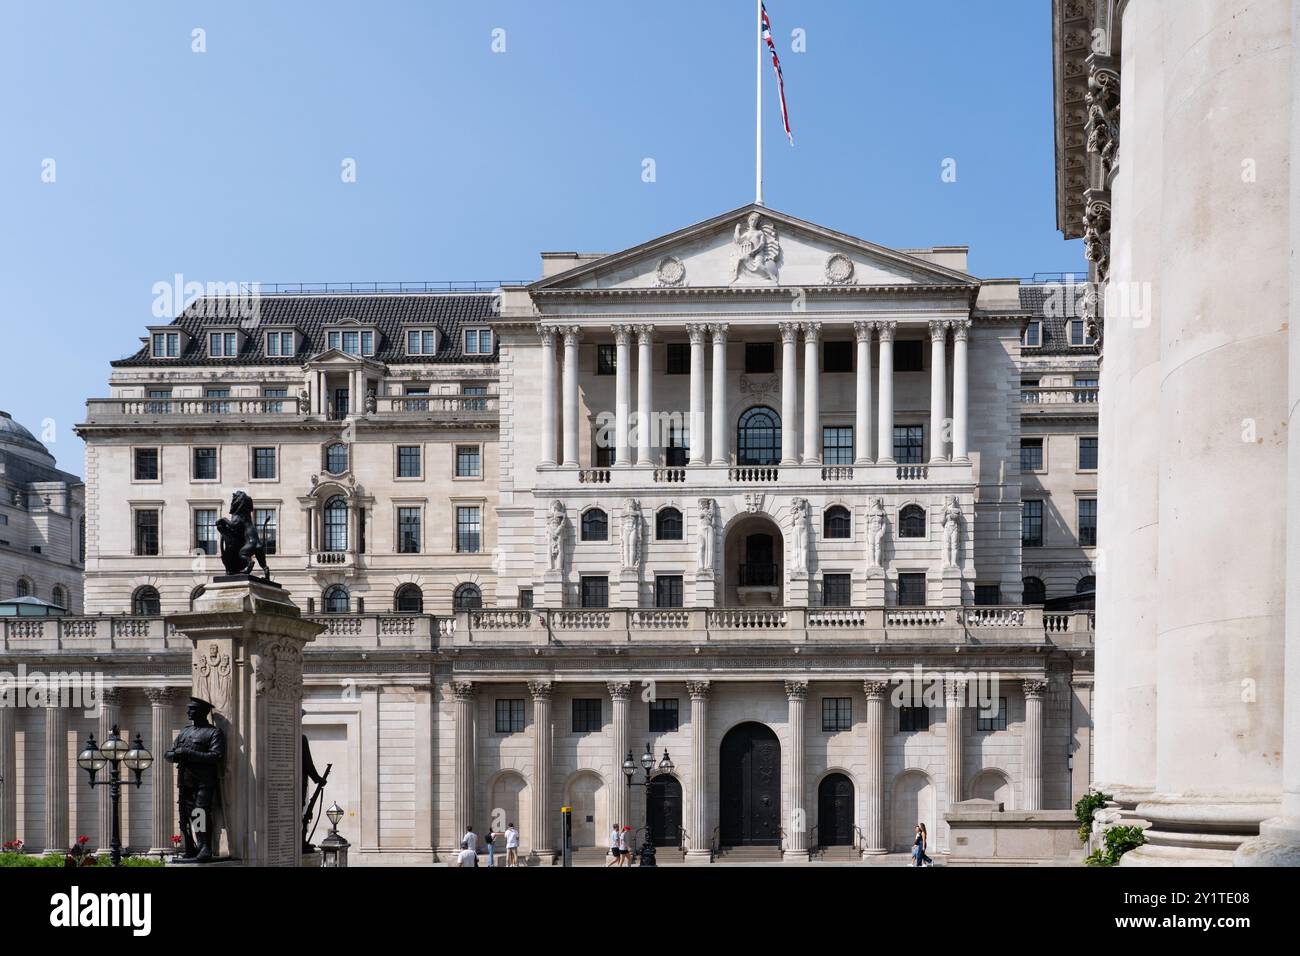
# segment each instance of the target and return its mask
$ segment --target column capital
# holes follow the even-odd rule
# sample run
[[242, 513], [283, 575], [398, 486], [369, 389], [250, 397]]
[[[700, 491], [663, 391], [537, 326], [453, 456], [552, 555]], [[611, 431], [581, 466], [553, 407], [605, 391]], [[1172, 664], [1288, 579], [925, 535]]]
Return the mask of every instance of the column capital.
[[541, 342], [545, 346], [554, 346], [557, 336], [561, 334], [560, 327], [553, 325], [538, 324], [536, 328]]
[[174, 700], [178, 695], [172, 687], [147, 687], [142, 690], [152, 706], [164, 706]]
[[121, 708], [125, 700], [125, 692], [122, 688], [114, 687], [105, 688], [101, 693], [100, 702], [104, 705]]
[[557, 328], [563, 335], [565, 345], [576, 345], [581, 339], [582, 327], [575, 325], [570, 325]]
[[951, 320], [949, 323], [953, 333], [954, 341], [966, 342], [971, 325], [970, 319], [962, 319], [960, 320]]
[[707, 327], [711, 334], [715, 344], [726, 344], [727, 336], [729, 329], [729, 324], [725, 323], [710, 323]]
[[808, 689], [808, 682], [800, 680], [788, 680], [784, 682], [785, 693], [789, 701], [803, 701], [807, 699]]
[[871, 321], [854, 321], [853, 326], [856, 342], [861, 343], [870, 343], [876, 323]]
[[631, 692], [631, 684], [627, 681], [611, 681], [607, 683], [607, 690], [613, 700], [618, 701], [620, 700], [625, 701], [629, 699]]
[[950, 705], [960, 706], [966, 698], [968, 685], [968, 678], [946, 678], [944, 682], [945, 702]]
[[691, 345], [703, 345], [707, 343], [709, 328], [709, 324], [695, 323], [686, 324], [686, 328]]
[[1041, 700], [1044, 696], [1047, 689], [1048, 683], [1045, 679], [1035, 678], [1021, 680], [1023, 695], [1028, 699], [1034, 699]]
[[876, 327], [881, 342], [893, 342], [897, 328], [897, 321], [881, 321], [876, 323]]
[[471, 700], [475, 697], [476, 691], [476, 686], [472, 681], [459, 680], [451, 682], [451, 689], [456, 700], [461, 701]]
[[639, 324], [634, 327], [639, 344], [645, 345], [652, 344], [652, 340], [655, 327], [653, 324]]
[[934, 342], [941, 342], [945, 340], [947, 332], [947, 322], [942, 320], [932, 320], [928, 322], [930, 338]]
[[881, 680], [864, 680], [863, 685], [864, 693], [868, 701], [877, 700], [883, 700], [889, 689], [889, 682]]
[[615, 336], [616, 344], [620, 346], [629, 346], [636, 332], [636, 326], [629, 324], [617, 324], [610, 327]]
[[686, 685], [689, 697], [693, 700], [707, 700], [711, 692], [711, 682], [707, 680], [697, 680], [695, 681], [687, 681]]
[[535, 701], [542, 700], [550, 700], [552, 695], [553, 685], [550, 680], [540, 679], [528, 680], [528, 686], [531, 696]]
[[816, 344], [820, 337], [822, 329], [822, 323], [819, 321], [805, 321], [800, 323], [800, 327], [805, 339], [805, 343]]
[[800, 323], [791, 321], [779, 322], [777, 326], [783, 344], [796, 344], [798, 338], [800, 327]]

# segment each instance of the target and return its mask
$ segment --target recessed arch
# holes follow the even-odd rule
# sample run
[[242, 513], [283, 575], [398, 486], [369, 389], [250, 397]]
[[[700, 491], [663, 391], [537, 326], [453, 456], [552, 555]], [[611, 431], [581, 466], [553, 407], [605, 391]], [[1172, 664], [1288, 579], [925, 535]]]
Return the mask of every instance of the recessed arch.
[[1096, 580], [1094, 575], [1087, 575], [1080, 578], [1076, 584], [1075, 593], [1081, 594], [1095, 591]]
[[818, 814], [816, 823], [817, 831], [816, 842], [818, 846], [851, 846], [854, 841], [856, 790], [852, 777], [844, 771], [836, 770], [826, 773], [817, 783], [817, 800]]
[[832, 504], [823, 511], [822, 535], [825, 540], [852, 540], [852, 518], [850, 509], [840, 504]]
[[147, 585], [136, 588], [131, 597], [132, 614], [138, 616], [157, 616], [161, 614], [159, 590], [151, 585]]
[[655, 514], [655, 540], [676, 541], [684, 540], [684, 522], [681, 510], [674, 505], [666, 505], [658, 510]]
[[580, 540], [584, 542], [607, 542], [609, 537], [609, 521], [607, 512], [599, 506], [592, 506], [581, 512], [580, 521]]
[[1046, 599], [1046, 585], [1041, 579], [1035, 576], [1028, 576], [1023, 578], [1022, 583], [1023, 588], [1022, 605], [1034, 605], [1043, 604]]
[[924, 539], [928, 537], [928, 526], [926, 509], [922, 505], [912, 502], [899, 507], [897, 523], [898, 537], [904, 539]]
[[991, 800], [1002, 804], [1005, 811], [1014, 809], [1013, 802], [1014, 790], [1009, 774], [998, 768], [987, 768], [974, 775], [968, 786], [968, 797], [974, 799]]
[[327, 613], [347, 613], [350, 609], [350, 595], [346, 586], [341, 584], [333, 584], [324, 589], [322, 596], [322, 610]]
[[424, 598], [422, 589], [418, 585], [411, 583], [399, 585], [394, 594], [394, 610], [400, 612], [422, 612], [424, 608]]
[[936, 839], [936, 820], [937, 798], [936, 788], [929, 774], [922, 770], [913, 768], [904, 771], [896, 777], [892, 791], [890, 836], [892, 849], [897, 852], [911, 852], [917, 823], [924, 823], [928, 832], [929, 852], [933, 855]]
[[[595, 770], [581, 769], [570, 776], [564, 788], [566, 804], [572, 808], [571, 818], [573, 842], [574, 847], [592, 847], [601, 845], [600, 841], [609, 829], [611, 822], [607, 817], [608, 797], [604, 780]], [[626, 785], [620, 780], [619, 785]]]
[[476, 584], [467, 582], [457, 586], [453, 593], [453, 610], [458, 611], [464, 611], [480, 609], [483, 605], [481, 588]]
[[[488, 823], [494, 830], [503, 831], [512, 824], [519, 830], [521, 847], [533, 847], [529, 830], [531, 818], [531, 804], [532, 790], [523, 774], [513, 769], [506, 769], [497, 773], [489, 782], [488, 791], [490, 803]], [[498, 848], [504, 850], [504, 844], [498, 844]]]

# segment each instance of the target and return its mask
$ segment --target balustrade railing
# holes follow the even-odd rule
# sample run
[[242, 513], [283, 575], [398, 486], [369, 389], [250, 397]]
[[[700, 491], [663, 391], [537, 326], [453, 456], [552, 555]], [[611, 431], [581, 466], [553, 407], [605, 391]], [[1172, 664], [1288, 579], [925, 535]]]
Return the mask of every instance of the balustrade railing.
[[739, 483], [766, 483], [777, 482], [780, 477], [780, 469], [776, 466], [734, 466], [729, 469], [728, 474], [731, 481]]
[[868, 610], [861, 608], [809, 608], [807, 615], [807, 624], [810, 629], [817, 628], [829, 628], [866, 627], [868, 623]]
[[580, 483], [589, 484], [608, 484], [611, 480], [611, 470], [606, 468], [596, 468], [592, 469], [581, 469], [578, 473], [578, 479]]
[[910, 480], [923, 480], [928, 478], [929, 471], [928, 466], [917, 464], [903, 464], [896, 467], [896, 478], [901, 481]]
[[710, 629], [729, 630], [772, 630], [785, 628], [788, 622], [788, 614], [786, 608], [759, 609], [729, 608], [710, 610], [707, 615], [707, 624]]
[[852, 466], [826, 466], [821, 469], [821, 479], [824, 481], [852, 481], [854, 477], [854, 470]]
[[657, 468], [654, 472], [654, 481], [658, 483], [678, 483], [685, 482], [687, 473], [685, 467], [671, 467], [669, 468]]
[[745, 563], [738, 566], [738, 586], [743, 587], [775, 587], [780, 585], [781, 581], [780, 567], [774, 563]]
[[1099, 398], [1099, 388], [1095, 386], [1021, 386], [1021, 400], [1022, 404], [1041, 405], [1079, 404], [1096, 405]]

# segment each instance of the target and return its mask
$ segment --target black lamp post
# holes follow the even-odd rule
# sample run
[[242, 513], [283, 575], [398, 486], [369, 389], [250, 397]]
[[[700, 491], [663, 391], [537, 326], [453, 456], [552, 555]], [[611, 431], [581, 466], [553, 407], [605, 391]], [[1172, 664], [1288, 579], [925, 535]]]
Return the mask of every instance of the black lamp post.
[[[630, 749], [622, 765], [629, 789], [634, 786], [644, 787], [646, 792], [645, 824], [643, 842], [640, 852], [640, 866], [656, 866], [656, 851], [651, 839], [649, 823], [649, 797], [652, 784], [651, 775], [656, 771], [655, 758], [648, 742], [641, 758], [641, 765], [645, 774], [645, 782], [633, 782], [636, 768]], [[661, 773], [669, 773], [675, 768], [665, 748], [662, 759], [658, 763], [657, 770]]]
[[[111, 832], [110, 836], [111, 864], [115, 868], [121, 866], [122, 854], [120, 830], [120, 800], [123, 766], [133, 774], [136, 787], [142, 786], [144, 772], [152, 766], [155, 758], [144, 745], [138, 732], [130, 746], [120, 736], [118, 728], [115, 724], [102, 746], [97, 745], [93, 733], [89, 735], [85, 749], [78, 755], [77, 764], [88, 773], [91, 787], [109, 785], [111, 809]], [[107, 766], [109, 772], [107, 779], [97, 779], [97, 775]]]

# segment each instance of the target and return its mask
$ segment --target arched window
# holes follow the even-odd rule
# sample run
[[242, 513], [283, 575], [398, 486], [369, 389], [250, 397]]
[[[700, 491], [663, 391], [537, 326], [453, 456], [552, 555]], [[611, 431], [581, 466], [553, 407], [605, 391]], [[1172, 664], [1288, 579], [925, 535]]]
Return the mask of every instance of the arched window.
[[205, 585], [199, 585], [190, 591], [189, 604], [191, 610], [193, 609], [198, 598], [205, 592]]
[[1039, 578], [1030, 576], [1023, 579], [1023, 591], [1022, 604], [1031, 605], [1043, 604], [1046, 599], [1046, 588], [1044, 582]]
[[342, 474], [348, 470], [348, 448], [343, 442], [330, 444], [325, 450], [325, 470], [331, 474]]
[[16, 584], [16, 596], [21, 598], [30, 596], [32, 591], [32, 586], [30, 581], [25, 578], [19, 578]]
[[395, 597], [395, 609], [400, 612], [423, 612], [423, 597], [421, 589], [415, 584], [405, 584], [397, 589]]
[[342, 585], [332, 585], [324, 591], [322, 600], [323, 610], [328, 613], [344, 613], [350, 611], [350, 596], [346, 587]]
[[1096, 581], [1095, 576], [1089, 575], [1081, 578], [1076, 585], [1076, 594], [1080, 594], [1094, 592]]
[[771, 408], [761, 406], [752, 408], [743, 413], [739, 420], [737, 434], [737, 465], [771, 465], [779, 463], [781, 444], [781, 424], [779, 415]]
[[132, 614], [139, 616], [158, 616], [160, 612], [160, 595], [156, 588], [149, 586], [144, 586], [136, 589], [132, 596]]
[[925, 510], [920, 506], [913, 503], [904, 507], [899, 514], [899, 538], [926, 538], [926, 517]]
[[482, 607], [482, 596], [479, 587], [468, 582], [456, 588], [453, 597], [453, 608], [457, 611], [465, 611]]
[[659, 511], [656, 516], [656, 539], [661, 540], [683, 540], [683, 525], [682, 514], [678, 509], [670, 507]]
[[581, 521], [581, 541], [608, 541], [608, 519], [606, 513], [598, 508], [593, 508], [583, 513]]
[[52, 590], [52, 603], [61, 608], [67, 610], [67, 601], [65, 592], [62, 586], [55, 585]]
[[827, 539], [847, 539], [851, 537], [851, 520], [849, 511], [845, 507], [837, 505], [827, 509], [824, 513], [823, 520], [823, 537]]
[[341, 496], [334, 496], [327, 501], [324, 510], [324, 532], [323, 539], [325, 551], [346, 551], [348, 547], [348, 511], [346, 499]]

